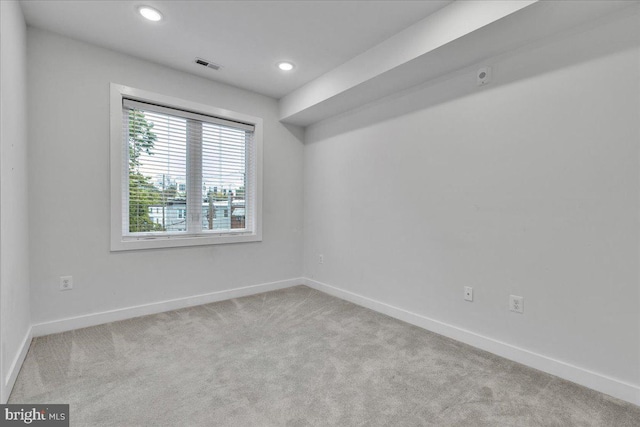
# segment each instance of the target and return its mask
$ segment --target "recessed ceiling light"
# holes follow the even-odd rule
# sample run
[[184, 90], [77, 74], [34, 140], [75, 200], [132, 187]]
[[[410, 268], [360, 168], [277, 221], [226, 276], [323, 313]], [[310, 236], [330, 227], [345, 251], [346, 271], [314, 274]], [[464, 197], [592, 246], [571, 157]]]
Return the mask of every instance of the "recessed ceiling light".
[[162, 20], [162, 14], [157, 10], [148, 6], [142, 6], [138, 8], [138, 12], [145, 18], [148, 20], [156, 22]]
[[279, 62], [277, 65], [280, 70], [285, 71], [290, 71], [294, 68], [294, 64], [293, 64], [289, 62]]

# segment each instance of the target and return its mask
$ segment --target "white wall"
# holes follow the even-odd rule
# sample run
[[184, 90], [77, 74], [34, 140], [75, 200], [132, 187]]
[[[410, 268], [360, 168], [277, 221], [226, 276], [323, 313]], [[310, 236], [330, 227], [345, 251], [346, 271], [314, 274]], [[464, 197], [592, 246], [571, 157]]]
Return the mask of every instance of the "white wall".
[[[302, 165], [303, 147], [300, 129], [287, 128], [278, 122], [277, 101], [270, 98], [191, 75], [37, 29], [29, 28], [27, 34], [29, 98], [28, 107], [31, 124], [29, 156], [30, 174], [31, 271], [33, 322], [37, 323], [276, 281], [300, 277], [302, 272]], [[110, 253], [109, 246], [109, 82], [118, 83], [264, 118], [264, 171], [263, 242], [252, 243]], [[74, 290], [65, 292], [57, 290], [60, 275], [74, 275]]]
[[[305, 277], [496, 340], [629, 385], [633, 394], [640, 384], [639, 205], [639, 163], [640, 71], [637, 8], [604, 21], [487, 62], [493, 66], [494, 82], [484, 88], [475, 87], [475, 67], [307, 128], [304, 158], [305, 194]], [[508, 312], [509, 294], [525, 296], [524, 315]], [[475, 302], [463, 301], [463, 286], [474, 287]], [[318, 262], [319, 253], [324, 255], [324, 265]]]
[[29, 343], [30, 323], [29, 292], [28, 222], [27, 173], [26, 64], [26, 28], [20, 7], [16, 1], [0, 1], [0, 8], [0, 201], [0, 395], [0, 402], [5, 403], [24, 356], [24, 350]]
[[[302, 276], [322, 282], [638, 387], [640, 382], [639, 208], [639, 50], [637, 14], [608, 20], [595, 28], [565, 36], [489, 61], [494, 68], [494, 83], [482, 89], [475, 88], [474, 67], [310, 127], [303, 148], [300, 129], [281, 126], [275, 100], [36, 29], [27, 30], [29, 141], [29, 231], [14, 213], [27, 211], [23, 186], [10, 210], [20, 225], [9, 233], [29, 233], [33, 323], [37, 323]], [[265, 121], [264, 239], [261, 243], [109, 253], [109, 95], [110, 81], [263, 117]], [[4, 285], [6, 244], [11, 244], [12, 269], [22, 271], [20, 293], [28, 284], [24, 239], [5, 239], [5, 172], [5, 122], [24, 130], [21, 115], [6, 119], [2, 113], [2, 276]], [[13, 350], [28, 326], [28, 311], [17, 305], [10, 319], [22, 328], [13, 341]], [[521, 316], [507, 311], [508, 294], [525, 296], [525, 313]], [[74, 291], [58, 292], [58, 277], [71, 274], [75, 280]], [[5, 96], [5, 57], [5, 1], [2, 10], [3, 106]], [[462, 286], [474, 286], [475, 302], [463, 302]], [[6, 322], [3, 293], [3, 342]], [[324, 254], [325, 264], [317, 264], [318, 254]]]

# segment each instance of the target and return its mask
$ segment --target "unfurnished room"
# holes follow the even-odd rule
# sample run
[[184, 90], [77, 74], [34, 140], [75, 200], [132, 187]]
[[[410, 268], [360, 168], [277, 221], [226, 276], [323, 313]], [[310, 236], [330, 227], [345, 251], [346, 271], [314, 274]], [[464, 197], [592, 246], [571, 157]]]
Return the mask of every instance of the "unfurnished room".
[[0, 0], [0, 426], [189, 426], [518, 426], [640, 427], [640, 0], [232, 1]]

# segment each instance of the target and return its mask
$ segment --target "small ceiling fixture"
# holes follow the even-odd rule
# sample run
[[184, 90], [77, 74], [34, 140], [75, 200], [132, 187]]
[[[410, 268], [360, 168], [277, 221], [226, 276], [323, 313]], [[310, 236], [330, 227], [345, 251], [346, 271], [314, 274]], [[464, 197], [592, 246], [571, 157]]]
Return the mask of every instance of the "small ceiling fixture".
[[277, 65], [280, 70], [285, 71], [290, 71], [294, 68], [294, 64], [290, 62], [282, 61], [284, 62], [279, 62]]
[[147, 6], [139, 6], [138, 11], [142, 16], [148, 20], [156, 22], [162, 20], [163, 17], [161, 13], [157, 10], [151, 7]]

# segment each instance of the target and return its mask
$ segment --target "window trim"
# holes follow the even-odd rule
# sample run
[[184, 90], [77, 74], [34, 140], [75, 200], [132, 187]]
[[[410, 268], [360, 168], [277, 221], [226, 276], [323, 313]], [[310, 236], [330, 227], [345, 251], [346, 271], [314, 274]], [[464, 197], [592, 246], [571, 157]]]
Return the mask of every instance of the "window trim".
[[[252, 116], [220, 108], [126, 86], [120, 84], [110, 83], [110, 164], [111, 234], [111, 251], [119, 251], [179, 247], [236, 243], [262, 241], [262, 201], [263, 185], [262, 180], [263, 140], [263, 122], [262, 118]], [[122, 124], [123, 119], [122, 106], [123, 98], [131, 99], [220, 118], [224, 120], [250, 124], [254, 126], [255, 173], [253, 185], [255, 189], [253, 199], [255, 210], [254, 229], [250, 232], [225, 232], [180, 236], [169, 234], [154, 236], [145, 235], [134, 238], [129, 237], [125, 239], [122, 232], [123, 216], [123, 198], [122, 191], [129, 186], [123, 178], [122, 171], [124, 167]]]

